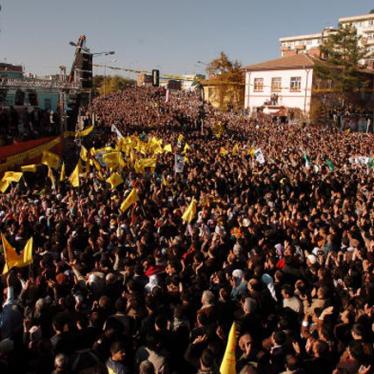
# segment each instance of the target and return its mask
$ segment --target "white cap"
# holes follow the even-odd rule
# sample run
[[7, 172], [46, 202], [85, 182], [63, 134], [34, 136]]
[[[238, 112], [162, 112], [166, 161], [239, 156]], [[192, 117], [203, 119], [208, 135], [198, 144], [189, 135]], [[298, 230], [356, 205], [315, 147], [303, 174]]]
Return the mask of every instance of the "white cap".
[[243, 278], [244, 274], [242, 270], [240, 269], [236, 269], [232, 272], [232, 276], [236, 278]]
[[311, 254], [310, 253], [307, 257], [307, 261], [308, 259], [311, 264], [315, 264], [317, 261], [317, 257], [315, 255]]

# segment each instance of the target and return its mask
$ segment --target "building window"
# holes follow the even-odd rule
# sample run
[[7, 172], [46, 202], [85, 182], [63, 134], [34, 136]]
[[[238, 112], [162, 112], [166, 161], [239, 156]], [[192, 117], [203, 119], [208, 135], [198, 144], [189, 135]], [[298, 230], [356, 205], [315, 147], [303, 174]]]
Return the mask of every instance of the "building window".
[[282, 79], [279, 77], [273, 77], [271, 83], [271, 91], [274, 92], [281, 92], [281, 83]]
[[263, 92], [264, 84], [264, 79], [262, 78], [255, 78], [254, 81], [254, 92]]
[[291, 77], [290, 82], [290, 91], [293, 92], [299, 92], [301, 89], [301, 77]]

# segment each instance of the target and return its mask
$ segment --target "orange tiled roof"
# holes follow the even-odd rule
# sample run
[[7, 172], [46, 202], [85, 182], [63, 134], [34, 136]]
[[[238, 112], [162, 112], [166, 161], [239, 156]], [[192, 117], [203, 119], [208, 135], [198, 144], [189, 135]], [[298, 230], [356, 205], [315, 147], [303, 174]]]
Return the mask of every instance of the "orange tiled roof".
[[298, 54], [296, 55], [288, 56], [266, 61], [261, 63], [250, 65], [243, 68], [244, 70], [249, 71], [276, 70], [294, 69], [303, 68], [311, 68], [315, 66], [315, 61], [316, 59], [306, 54]]

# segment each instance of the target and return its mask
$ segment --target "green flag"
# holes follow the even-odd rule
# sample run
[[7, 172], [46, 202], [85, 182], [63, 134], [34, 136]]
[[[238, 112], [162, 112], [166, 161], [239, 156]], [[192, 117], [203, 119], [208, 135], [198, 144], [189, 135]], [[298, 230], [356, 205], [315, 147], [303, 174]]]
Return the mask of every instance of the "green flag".
[[369, 162], [368, 163], [368, 167], [370, 168], [374, 168], [374, 158], [370, 158]]
[[305, 161], [305, 166], [308, 170], [310, 168], [311, 164], [310, 160], [306, 154], [305, 153], [303, 157]]
[[325, 162], [328, 167], [330, 171], [334, 171], [334, 166], [333, 162], [329, 159], [328, 158]]

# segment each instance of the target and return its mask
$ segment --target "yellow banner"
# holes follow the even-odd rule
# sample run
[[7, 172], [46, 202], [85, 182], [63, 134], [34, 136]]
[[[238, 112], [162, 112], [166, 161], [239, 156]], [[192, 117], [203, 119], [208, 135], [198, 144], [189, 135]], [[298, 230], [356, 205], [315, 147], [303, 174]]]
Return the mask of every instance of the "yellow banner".
[[87, 128], [79, 131], [65, 131], [64, 134], [64, 138], [71, 137], [83, 137], [87, 136], [93, 131], [94, 127], [94, 125], [92, 125]]
[[56, 137], [56, 138], [45, 144], [40, 145], [36, 147], [21, 153], [7, 157], [6, 162], [0, 165], [0, 172], [6, 171], [15, 166], [21, 164], [26, 160], [34, 159], [41, 155], [44, 151], [48, 151], [60, 143], [61, 141], [60, 137]]

